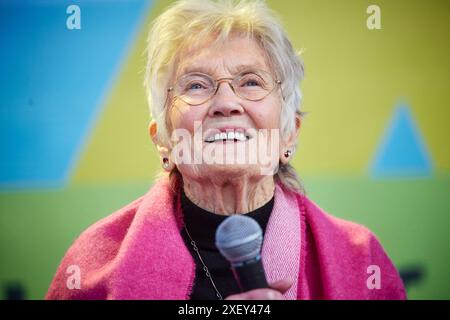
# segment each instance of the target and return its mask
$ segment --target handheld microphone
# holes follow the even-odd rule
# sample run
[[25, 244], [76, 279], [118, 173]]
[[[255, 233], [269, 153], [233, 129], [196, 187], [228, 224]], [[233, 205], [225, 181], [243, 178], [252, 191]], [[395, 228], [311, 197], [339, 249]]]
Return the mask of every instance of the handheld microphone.
[[260, 253], [263, 239], [262, 235], [262, 231], [258, 223], [253, 219], [244, 215], [232, 215], [226, 219], [221, 223], [216, 231], [216, 246], [224, 257], [230, 262], [233, 273], [239, 285], [242, 292], [260, 288], [268, 288], [268, 285], [263, 267]]

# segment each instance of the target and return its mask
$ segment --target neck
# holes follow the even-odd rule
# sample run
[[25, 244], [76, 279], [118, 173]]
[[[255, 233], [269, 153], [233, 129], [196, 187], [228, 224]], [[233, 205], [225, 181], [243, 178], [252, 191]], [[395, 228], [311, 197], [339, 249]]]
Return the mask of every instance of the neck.
[[221, 179], [207, 179], [197, 180], [183, 177], [184, 191], [187, 197], [198, 206], [208, 211], [221, 215], [229, 215], [237, 213], [244, 214], [255, 210], [261, 207], [269, 201], [274, 196], [275, 185], [273, 176], [261, 176], [255, 179], [243, 176], [236, 179], [228, 179], [224, 181]]

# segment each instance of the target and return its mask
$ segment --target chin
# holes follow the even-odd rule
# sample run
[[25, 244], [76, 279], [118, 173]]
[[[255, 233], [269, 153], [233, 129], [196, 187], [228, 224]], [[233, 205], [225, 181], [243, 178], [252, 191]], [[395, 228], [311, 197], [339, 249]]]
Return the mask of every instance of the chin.
[[260, 170], [258, 165], [246, 164], [214, 164], [212, 165], [205, 165], [203, 166], [205, 170], [206, 171], [211, 172], [215, 172], [226, 175], [233, 176], [239, 176], [253, 174], [251, 175], [258, 174]]
[[204, 163], [200, 165], [183, 165], [179, 167], [180, 172], [184, 175], [194, 175], [200, 178], [210, 179], [215, 180], [231, 180], [244, 177], [243, 176], [258, 178], [256, 177], [262, 176], [261, 171], [261, 167], [256, 164], [206, 164]]

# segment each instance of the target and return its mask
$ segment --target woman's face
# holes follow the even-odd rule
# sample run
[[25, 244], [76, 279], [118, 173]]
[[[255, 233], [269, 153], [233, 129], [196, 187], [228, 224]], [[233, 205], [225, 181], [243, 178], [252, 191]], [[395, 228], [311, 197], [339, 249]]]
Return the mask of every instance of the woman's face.
[[[175, 146], [174, 137], [178, 137], [178, 145], [172, 149], [172, 159], [183, 176], [190, 175], [207, 177], [223, 175], [224, 179], [242, 175], [273, 174], [268, 168], [277, 166], [281, 149], [280, 118], [282, 96], [279, 85], [274, 82], [274, 88], [263, 100], [253, 101], [242, 98], [234, 93], [228, 81], [221, 82], [215, 95], [207, 101], [199, 105], [191, 105], [179, 98], [169, 95], [168, 117], [172, 131], [172, 142]], [[210, 46], [211, 41], [206, 41], [201, 45], [183, 53], [179, 58], [172, 79], [168, 85], [173, 86], [184, 74], [199, 73], [210, 75], [212, 79], [233, 78], [237, 75], [250, 70], [261, 70], [270, 74], [273, 80], [277, 80], [274, 72], [269, 66], [264, 52], [255, 41], [236, 35], [220, 45]], [[258, 83], [249, 81], [239, 85], [250, 86], [248, 90], [253, 90]], [[195, 90], [202, 89], [201, 83], [187, 84]], [[191, 154], [188, 158], [186, 150], [190, 150]], [[217, 134], [222, 134], [218, 141]], [[178, 160], [173, 159], [178, 156]]]

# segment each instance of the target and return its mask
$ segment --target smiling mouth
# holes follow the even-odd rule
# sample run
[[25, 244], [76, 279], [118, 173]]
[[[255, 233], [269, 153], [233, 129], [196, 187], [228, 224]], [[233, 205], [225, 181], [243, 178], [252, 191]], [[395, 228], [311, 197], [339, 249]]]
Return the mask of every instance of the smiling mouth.
[[242, 132], [235, 131], [231, 131], [227, 132], [223, 132], [208, 136], [205, 140], [205, 142], [209, 143], [220, 142], [232, 141], [233, 142], [243, 142], [247, 141], [251, 139], [251, 137], [247, 135]]

